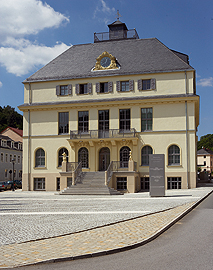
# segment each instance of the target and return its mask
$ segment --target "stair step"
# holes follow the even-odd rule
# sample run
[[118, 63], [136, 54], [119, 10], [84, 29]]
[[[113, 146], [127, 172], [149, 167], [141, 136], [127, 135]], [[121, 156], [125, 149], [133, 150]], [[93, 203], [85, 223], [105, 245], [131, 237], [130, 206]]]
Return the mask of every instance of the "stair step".
[[79, 184], [77, 181], [76, 185], [75, 185], [68, 187], [59, 193], [61, 195], [122, 195], [122, 193], [112, 188], [107, 187], [105, 184], [105, 172], [84, 172], [82, 175], [81, 181]]

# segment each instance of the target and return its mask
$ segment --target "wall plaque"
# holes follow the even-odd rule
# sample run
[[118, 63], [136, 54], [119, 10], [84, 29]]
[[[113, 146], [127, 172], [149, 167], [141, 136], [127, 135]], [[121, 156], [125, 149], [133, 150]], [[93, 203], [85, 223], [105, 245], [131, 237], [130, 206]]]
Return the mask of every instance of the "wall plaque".
[[150, 154], [149, 157], [149, 170], [150, 190], [150, 196], [152, 197], [165, 196], [165, 159], [164, 154]]

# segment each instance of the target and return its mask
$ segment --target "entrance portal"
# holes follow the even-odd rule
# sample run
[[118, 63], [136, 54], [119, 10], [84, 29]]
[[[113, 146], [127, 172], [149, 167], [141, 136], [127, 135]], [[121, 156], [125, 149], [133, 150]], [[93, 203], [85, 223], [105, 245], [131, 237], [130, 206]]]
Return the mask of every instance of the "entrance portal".
[[99, 171], [106, 171], [110, 163], [110, 152], [109, 148], [105, 147], [103, 148], [101, 148], [99, 152]]

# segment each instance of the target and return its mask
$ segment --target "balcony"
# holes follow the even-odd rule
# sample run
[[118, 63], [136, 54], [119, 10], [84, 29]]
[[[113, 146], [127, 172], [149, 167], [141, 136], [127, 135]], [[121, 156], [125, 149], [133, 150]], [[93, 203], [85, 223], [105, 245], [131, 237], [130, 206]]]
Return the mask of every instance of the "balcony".
[[136, 29], [129, 29], [131, 30], [126, 30], [111, 32], [113, 31], [109, 32], [94, 33], [94, 41], [95, 43], [98, 42], [113, 40], [128, 39], [139, 39], [138, 33], [137, 33]]
[[74, 131], [70, 131], [70, 140], [87, 139], [110, 139], [115, 138], [113, 139], [133, 138], [137, 137], [137, 133], [135, 129], [136, 128], [132, 128], [128, 130], [112, 129], [110, 129], [106, 131], [98, 130], [88, 130], [88, 132]]

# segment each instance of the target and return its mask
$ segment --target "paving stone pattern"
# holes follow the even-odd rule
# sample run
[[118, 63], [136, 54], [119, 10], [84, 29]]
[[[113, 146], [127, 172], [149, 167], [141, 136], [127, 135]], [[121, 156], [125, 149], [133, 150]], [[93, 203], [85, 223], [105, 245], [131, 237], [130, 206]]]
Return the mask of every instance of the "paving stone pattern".
[[0, 192], [0, 224], [1, 228], [0, 241], [0, 268], [7, 268], [60, 258], [64, 258], [109, 251], [143, 242], [151, 237], [157, 232], [172, 222], [178, 216], [207, 194], [212, 191], [212, 187], [207, 187], [188, 190], [172, 190], [166, 191], [166, 197], [156, 198], [150, 198], [148, 193], [126, 194], [122, 196], [57, 196], [50, 192], [23, 192], [19, 191], [11, 192]]
[[7, 268], [11, 267], [37, 263], [43, 261], [53, 260], [54, 259], [72, 257], [117, 249], [139, 243], [149, 238], [170, 223], [176, 217], [191, 206], [194, 203], [189, 203], [184, 205], [162, 212], [110, 225], [78, 233], [74, 233], [66, 236], [60, 236], [55, 238], [51, 238], [43, 240], [38, 240], [25, 243], [15, 244], [2, 246], [0, 249], [0, 268]]
[[[58, 196], [50, 192], [4, 192], [0, 193], [0, 225], [1, 229], [0, 240], [0, 245], [16, 243], [67, 234], [101, 226], [128, 219], [145, 215], [148, 213], [153, 213], [180, 205], [184, 203], [193, 202], [197, 201], [206, 191], [202, 189], [198, 191], [194, 190], [193, 193], [188, 190], [179, 192], [177, 191], [167, 191], [167, 197], [163, 198], [150, 198], [148, 193], [126, 194], [122, 196]], [[5, 213], [7, 215], [1, 216]]]

